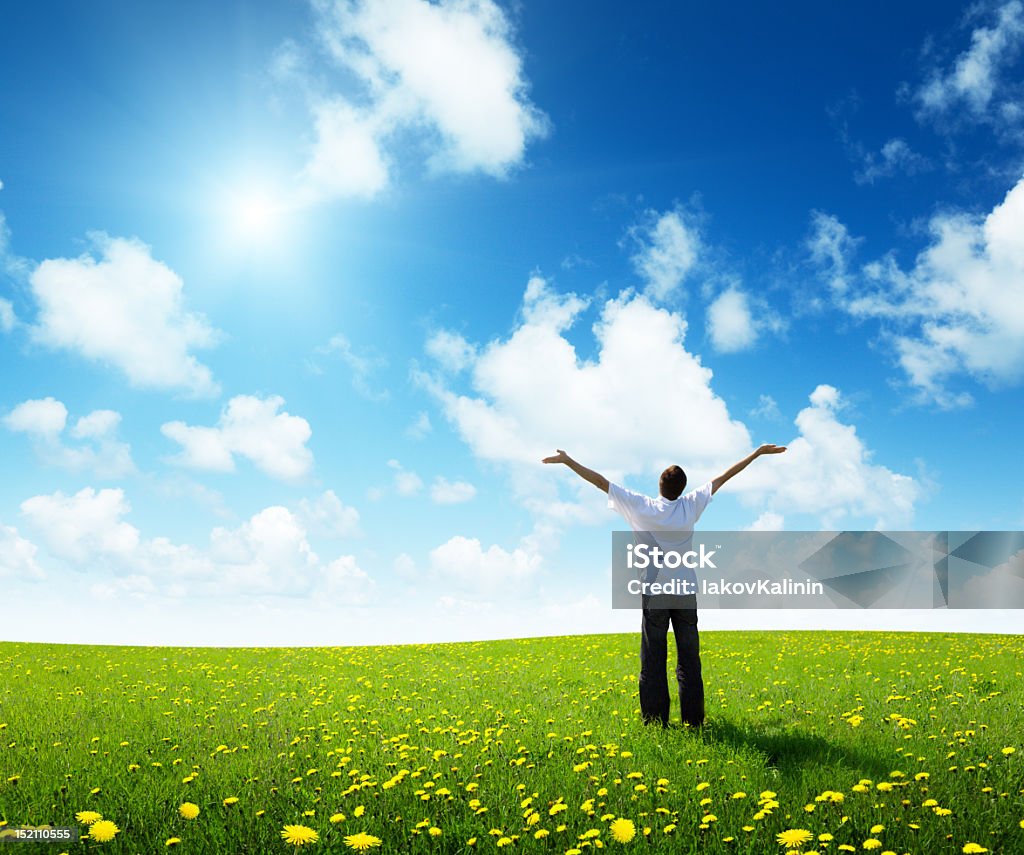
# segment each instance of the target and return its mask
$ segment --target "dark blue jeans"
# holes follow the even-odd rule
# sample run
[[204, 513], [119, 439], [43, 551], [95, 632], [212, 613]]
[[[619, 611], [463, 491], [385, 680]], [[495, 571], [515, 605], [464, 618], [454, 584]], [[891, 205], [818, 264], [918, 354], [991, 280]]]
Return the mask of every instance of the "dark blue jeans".
[[677, 649], [676, 674], [682, 722], [699, 727], [704, 721], [704, 689], [701, 671], [697, 622], [696, 598], [678, 598], [674, 604], [693, 603], [692, 607], [680, 608], [655, 607], [655, 602], [666, 603], [663, 599], [644, 596], [643, 611], [639, 689], [641, 711], [644, 722], [668, 725], [670, 700], [667, 678], [667, 632], [671, 622]]

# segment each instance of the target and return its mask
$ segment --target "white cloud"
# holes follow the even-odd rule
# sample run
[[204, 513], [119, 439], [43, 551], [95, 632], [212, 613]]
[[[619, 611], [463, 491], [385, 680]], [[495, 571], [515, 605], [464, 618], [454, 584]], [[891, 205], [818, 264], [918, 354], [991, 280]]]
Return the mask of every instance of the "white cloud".
[[917, 257], [911, 270], [902, 270], [891, 255], [864, 268], [864, 289], [840, 303], [853, 316], [882, 318], [897, 359], [920, 398], [949, 408], [971, 402], [968, 393], [949, 391], [948, 382], [955, 376], [965, 374], [992, 385], [1018, 383], [1024, 376], [1024, 179], [1020, 180], [985, 218], [954, 212], [935, 215], [930, 223], [931, 242]]
[[[511, 40], [511, 25], [501, 8], [490, 0], [340, 0], [332, 3], [318, 0], [318, 34], [331, 59], [358, 83], [358, 92], [322, 94], [313, 103], [317, 139], [303, 175], [309, 196], [371, 197], [387, 187], [402, 149], [427, 150], [430, 166], [437, 171], [478, 172], [501, 177], [523, 161], [528, 142], [546, 133], [547, 119], [530, 103], [521, 58]], [[287, 77], [295, 76], [297, 53], [288, 50]]]
[[828, 273], [829, 277], [828, 282], [834, 295], [843, 295], [849, 287], [849, 263], [859, 241], [851, 236], [847, 227], [834, 216], [820, 211], [812, 211], [811, 216], [812, 231], [806, 243], [812, 261]]
[[68, 413], [64, 404], [51, 397], [43, 399], [29, 400], [18, 405], [3, 418], [3, 423], [9, 430], [47, 437], [56, 437], [64, 430]]
[[[558, 295], [540, 277], [531, 278], [523, 298], [522, 321], [507, 339], [495, 341], [485, 348], [472, 366], [470, 381], [476, 395], [457, 394], [439, 379], [420, 374], [419, 379], [439, 398], [449, 419], [479, 458], [533, 467], [557, 445], [617, 471], [658, 471], [681, 455], [703, 462], [730, 460], [750, 447], [747, 428], [729, 417], [725, 403], [709, 388], [712, 372], [682, 346], [687, 324], [680, 315], [655, 306], [645, 297], [625, 293], [605, 303], [594, 331], [599, 347], [595, 361], [583, 361], [565, 335], [587, 303], [573, 294]], [[651, 425], [673, 424], [673, 431], [655, 430]]]
[[314, 457], [306, 445], [311, 435], [310, 424], [303, 418], [279, 411], [285, 400], [278, 395], [263, 399], [253, 396], [241, 395], [232, 398], [222, 412], [216, 427], [190, 426], [180, 421], [165, 423], [161, 428], [162, 433], [182, 446], [182, 453], [171, 459], [176, 463], [191, 468], [225, 472], [234, 471], [234, 455], [247, 458], [260, 470], [273, 477], [284, 479], [296, 479], [308, 473]]
[[645, 293], [656, 301], [664, 300], [676, 291], [696, 264], [701, 250], [701, 241], [696, 227], [686, 222], [678, 211], [669, 211], [658, 216], [651, 212], [652, 222], [645, 227], [633, 229], [632, 235], [640, 244], [640, 249], [632, 258], [634, 266], [645, 282]]
[[923, 115], [942, 113], [964, 106], [976, 116], [986, 112], [1002, 85], [1001, 73], [1004, 67], [1018, 51], [1024, 38], [1024, 5], [1018, 0], [1009, 0], [997, 10], [994, 26], [980, 26], [971, 32], [971, 46], [958, 56], [951, 70], [937, 71], [915, 94]]
[[432, 484], [430, 493], [432, 501], [437, 504], [458, 504], [472, 500], [477, 492], [475, 486], [465, 481], [458, 481], [450, 482], [439, 475]]
[[313, 531], [337, 538], [346, 538], [356, 536], [360, 533], [360, 515], [356, 508], [344, 505], [333, 490], [328, 490], [312, 501], [304, 499], [299, 502], [299, 512], [304, 523]]
[[417, 494], [424, 486], [422, 479], [415, 472], [404, 469], [399, 461], [395, 459], [390, 459], [387, 464], [391, 468], [395, 470], [394, 481], [394, 488], [399, 495], [405, 497], [409, 497]]
[[712, 344], [718, 351], [728, 353], [747, 349], [755, 343], [758, 336], [758, 327], [751, 313], [748, 295], [735, 287], [731, 287], [724, 291], [709, 305], [707, 319], [708, 329]]
[[782, 515], [769, 511], [765, 511], [749, 526], [744, 530], [751, 531], [783, 531], [785, 519]]
[[39, 495], [21, 503], [21, 511], [31, 527], [40, 533], [49, 552], [58, 557], [82, 563], [93, 557], [113, 557], [130, 555], [139, 545], [139, 532], [135, 527], [122, 521], [121, 517], [129, 511], [130, 507], [121, 489], [101, 489], [85, 488], [70, 497], [59, 491], [51, 495]]
[[429, 553], [429, 562], [435, 585], [447, 586], [441, 590], [456, 599], [472, 599], [478, 595], [492, 595], [499, 592], [506, 597], [522, 596], [531, 590], [543, 560], [537, 553], [521, 548], [508, 551], [494, 544], [484, 550], [478, 539], [456, 535]]
[[78, 419], [69, 433], [78, 443], [74, 445], [66, 444], [61, 437], [66, 425], [68, 412], [64, 404], [51, 397], [22, 402], [1, 420], [9, 430], [25, 433], [30, 436], [35, 453], [45, 463], [75, 471], [91, 471], [103, 478], [117, 478], [135, 471], [129, 446], [116, 437], [121, 418], [119, 413], [109, 410], [96, 410]]
[[389, 395], [388, 390], [379, 387], [373, 380], [373, 373], [388, 363], [383, 357], [357, 352], [345, 335], [339, 333], [333, 336], [325, 346], [318, 347], [316, 353], [323, 355], [335, 355], [350, 369], [352, 386], [359, 394], [368, 399], [378, 401], [387, 399]]
[[[75, 570], [87, 571], [94, 582], [90, 592], [101, 600], [124, 595], [145, 599], [150, 596], [227, 598], [242, 595], [329, 596], [338, 601], [363, 602], [373, 591], [373, 582], [350, 555], [326, 563], [312, 550], [302, 516], [282, 506], [266, 507], [235, 528], [214, 527], [206, 549], [174, 543], [164, 537], [143, 538], [138, 529], [123, 519], [131, 510], [122, 490], [85, 489], [70, 497], [60, 492], [33, 497], [22, 503], [22, 513], [52, 555], [68, 560]], [[34, 548], [0, 527], [0, 568], [9, 552], [6, 544], [13, 540], [15, 552], [23, 561], [34, 558]]]
[[903, 138], [892, 138], [885, 143], [877, 155], [872, 152], [864, 152], [862, 165], [853, 178], [860, 184], [872, 184], [880, 178], [889, 177], [898, 173], [909, 175], [918, 174], [932, 167], [928, 159], [912, 150]]
[[377, 139], [386, 129], [382, 117], [369, 112], [358, 110], [343, 100], [333, 99], [318, 104], [313, 108], [316, 142], [301, 175], [305, 190], [311, 200], [321, 196], [372, 198], [389, 184], [389, 165]]
[[781, 420], [782, 416], [777, 403], [771, 395], [761, 394], [757, 405], [750, 412], [750, 416], [771, 421]]
[[476, 348], [465, 339], [460, 334], [445, 330], [437, 330], [428, 339], [425, 346], [425, 352], [447, 370], [456, 373], [463, 371], [472, 364], [476, 357]]
[[912, 478], [871, 462], [872, 454], [857, 433], [855, 426], [841, 422], [837, 416], [843, 405], [839, 390], [823, 383], [810, 396], [810, 406], [800, 411], [795, 421], [800, 434], [787, 444], [787, 453], [772, 459], [772, 466], [752, 466], [728, 486], [740, 495], [742, 501], [759, 507], [768, 502], [772, 516], [761, 515], [762, 522], [767, 522], [784, 513], [805, 513], [818, 516], [826, 528], [833, 528], [849, 516], [873, 518], [875, 528], [894, 528], [911, 523], [915, 503], [921, 493], [920, 485]]
[[17, 322], [12, 303], [5, 298], [0, 298], [0, 331], [7, 333], [13, 330]]
[[328, 564], [322, 571], [324, 591], [328, 598], [352, 605], [363, 605], [371, 602], [377, 584], [358, 564], [355, 557], [349, 554], [338, 558]]
[[405, 430], [405, 435], [412, 439], [418, 440], [423, 438], [430, 434], [433, 428], [428, 413], [424, 411], [420, 411], [414, 420]]
[[0, 578], [19, 579], [41, 579], [45, 577], [45, 573], [36, 561], [37, 547], [30, 541], [22, 537], [16, 528], [0, 524]]
[[[686, 324], [682, 317], [627, 291], [605, 302], [594, 332], [598, 347], [593, 360], [581, 360], [565, 334], [585, 304], [573, 295], [557, 295], [541, 280], [533, 279], [524, 298], [523, 319], [507, 339], [494, 341], [481, 351], [470, 373], [471, 394], [450, 389], [449, 379], [420, 373], [417, 380], [438, 398], [450, 422], [477, 457], [505, 466], [517, 498], [538, 519], [538, 529], [526, 543], [549, 543], [560, 525], [604, 520], [590, 486], [577, 479], [558, 479], [538, 463], [558, 446], [615, 481], [626, 473], [655, 479], [668, 463], [683, 463], [693, 484], [703, 483], [749, 453], [752, 444], [746, 425], [733, 418], [711, 385], [712, 372], [684, 347]], [[747, 471], [729, 487], [776, 514], [809, 513], [831, 522], [850, 515], [902, 520], [910, 516], [919, 491], [915, 481], [870, 462], [871, 453], [852, 427], [835, 418], [841, 402], [835, 389], [821, 385], [796, 420], [800, 431], [788, 453]], [[574, 500], [561, 499], [559, 483], [574, 494]]]
[[101, 233], [92, 236], [97, 257], [87, 253], [75, 259], [45, 259], [30, 275], [31, 288], [38, 305], [38, 317], [31, 335], [44, 344], [77, 352], [90, 359], [109, 364], [122, 371], [133, 385], [142, 388], [179, 389], [197, 396], [214, 395], [218, 391], [210, 370], [191, 353], [195, 349], [213, 346], [218, 335], [201, 315], [185, 310], [182, 280], [173, 270], [152, 257], [148, 246], [135, 239], [113, 238]]

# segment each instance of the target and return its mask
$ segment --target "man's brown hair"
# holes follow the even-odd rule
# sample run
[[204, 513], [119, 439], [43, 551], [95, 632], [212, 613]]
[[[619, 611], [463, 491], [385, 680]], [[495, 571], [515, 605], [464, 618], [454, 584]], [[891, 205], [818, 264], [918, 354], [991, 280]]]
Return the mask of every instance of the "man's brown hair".
[[660, 477], [659, 488], [661, 496], [669, 500], [677, 499], [682, 493], [685, 488], [687, 481], [687, 477], [683, 469], [677, 465], [671, 465], [663, 471]]

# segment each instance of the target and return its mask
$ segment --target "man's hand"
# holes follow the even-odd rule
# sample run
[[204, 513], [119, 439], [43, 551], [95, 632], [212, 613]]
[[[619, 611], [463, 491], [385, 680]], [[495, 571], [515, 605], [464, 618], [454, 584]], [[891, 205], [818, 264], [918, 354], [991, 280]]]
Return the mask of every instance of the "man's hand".
[[571, 458], [569, 456], [564, 450], [556, 449], [557, 453], [556, 455], [550, 456], [543, 459], [542, 462], [548, 464], [556, 464], [561, 463], [567, 465]]
[[557, 449], [557, 454], [542, 459], [542, 462], [546, 464], [556, 464], [561, 463], [566, 465], [575, 473], [604, 492], [608, 492], [610, 486], [608, 480], [602, 475], [583, 466], [574, 460], [563, 450]]
[[763, 444], [757, 449], [745, 458], [738, 462], [712, 481], [712, 494], [716, 493], [726, 482], [744, 469], [759, 456], [769, 454], [778, 454], [786, 451], [786, 447], [780, 446], [773, 444]]

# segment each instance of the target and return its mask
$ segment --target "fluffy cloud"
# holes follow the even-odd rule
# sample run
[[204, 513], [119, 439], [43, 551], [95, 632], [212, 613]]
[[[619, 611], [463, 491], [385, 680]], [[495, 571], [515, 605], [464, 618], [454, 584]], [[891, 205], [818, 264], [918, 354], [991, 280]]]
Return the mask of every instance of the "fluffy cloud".
[[371, 601], [376, 588], [376, 583], [358, 564], [354, 556], [346, 555], [334, 560], [324, 567], [322, 572], [324, 592], [328, 598], [351, 605], [365, 605]]
[[433, 427], [428, 413], [421, 410], [405, 430], [405, 435], [411, 439], [418, 440], [422, 439], [432, 432]]
[[299, 512], [305, 524], [315, 532], [340, 539], [355, 536], [360, 533], [360, 514], [356, 508], [344, 505], [333, 490], [327, 490], [315, 500], [311, 501], [306, 499], [301, 500], [299, 504]]
[[[235, 528], [214, 527], [207, 548], [176, 544], [163, 537], [143, 538], [138, 529], [124, 519], [131, 509], [122, 491], [85, 489], [71, 497], [60, 493], [33, 497], [22, 503], [22, 513], [51, 554], [98, 578], [92, 588], [92, 594], [103, 599], [124, 594], [142, 599], [152, 594], [170, 597], [198, 596], [219, 597], [267, 594], [289, 596], [327, 595], [350, 602], [361, 602], [373, 590], [372, 582], [349, 555], [326, 563], [312, 550], [302, 516], [280, 505], [261, 510]], [[34, 550], [0, 527], [0, 566], [13, 548], [23, 560], [34, 560]]]
[[1, 420], [9, 430], [47, 437], [57, 437], [64, 429], [68, 414], [65, 405], [51, 397], [45, 399], [29, 400], [18, 405]]
[[[372, 376], [375, 371], [387, 364], [383, 357], [358, 352], [345, 335], [339, 333], [333, 336], [325, 346], [317, 348], [316, 353], [326, 356], [336, 356], [351, 370], [351, 381], [353, 389], [367, 399], [379, 401], [387, 399], [389, 395], [387, 390], [378, 387], [373, 380]], [[319, 367], [313, 366], [314, 370], [319, 373]]]
[[[421, 374], [417, 377], [439, 398], [449, 419], [476, 455], [486, 460], [533, 465], [552, 450], [553, 443], [620, 471], [658, 471], [682, 455], [705, 463], [729, 461], [749, 449], [750, 441], [745, 426], [729, 417], [725, 403], [709, 388], [712, 372], [682, 346], [687, 324], [681, 316], [655, 306], [645, 297], [626, 293], [606, 302], [593, 329], [599, 348], [595, 361], [583, 361], [565, 335], [587, 303], [573, 294], [557, 295], [542, 278], [533, 277], [525, 289], [522, 322], [506, 340], [491, 342], [473, 363], [470, 380], [476, 394], [458, 394], [436, 378]], [[673, 431], [651, 430], [656, 424], [673, 424]]]
[[128, 556], [136, 550], [140, 541], [138, 529], [120, 519], [131, 509], [122, 490], [85, 488], [70, 497], [61, 492], [33, 497], [21, 503], [21, 511], [31, 527], [40, 533], [49, 552], [58, 557], [77, 562], [84, 562], [91, 558], [112, 558]]
[[811, 211], [811, 234], [807, 240], [806, 245], [812, 261], [828, 274], [828, 283], [834, 295], [841, 296], [846, 292], [850, 284], [849, 263], [859, 241], [851, 236], [847, 227], [834, 216], [820, 211]]
[[171, 269], [151, 256], [150, 248], [139, 241], [96, 234], [92, 237], [97, 258], [87, 253], [75, 259], [60, 258], [42, 261], [30, 275], [31, 288], [38, 305], [38, 316], [31, 335], [43, 344], [76, 352], [88, 358], [111, 365], [122, 371], [132, 384], [141, 388], [176, 389], [201, 397], [218, 392], [209, 369], [194, 357], [192, 350], [213, 346], [218, 336], [202, 316], [185, 310], [182, 279]]
[[[586, 304], [574, 295], [556, 295], [543, 280], [532, 279], [524, 296], [523, 319], [506, 340], [496, 340], [481, 350], [469, 373], [470, 393], [453, 390], [450, 379], [421, 372], [416, 377], [438, 399], [451, 423], [476, 456], [505, 466], [520, 502], [538, 518], [538, 528], [525, 543], [540, 544], [552, 541], [552, 527], [599, 519], [594, 501], [562, 499], [554, 480], [537, 463], [560, 446], [616, 481], [627, 472], [652, 479], [670, 462], [685, 462], [692, 484], [713, 477], [751, 451], [751, 439], [745, 424], [731, 417], [727, 407], [711, 386], [712, 372], [684, 347], [686, 324], [680, 315], [653, 305], [647, 297], [626, 292], [606, 301], [593, 328], [598, 350], [593, 360], [582, 360], [566, 334]], [[777, 514], [810, 513], [830, 523], [849, 515], [891, 520], [908, 519], [919, 491], [915, 481], [870, 462], [871, 454], [852, 426], [839, 421], [840, 399], [837, 390], [821, 385], [796, 420], [799, 433], [787, 454], [762, 467], [753, 467], [729, 487]], [[592, 488], [573, 479], [568, 488], [592, 492]]]
[[[333, 62], [359, 83], [358, 101], [333, 93], [322, 95], [313, 105], [316, 141], [303, 174], [308, 196], [373, 196], [388, 186], [399, 145], [412, 139], [429, 151], [430, 166], [439, 171], [476, 172], [502, 176], [522, 161], [529, 141], [546, 133], [546, 119], [529, 101], [521, 58], [512, 43], [511, 27], [502, 9], [491, 0], [350, 0], [318, 1], [318, 34]], [[294, 51], [289, 52], [288, 68], [294, 71]]]
[[759, 330], [751, 312], [749, 297], [746, 293], [734, 287], [730, 287], [719, 295], [708, 307], [707, 319], [709, 336], [715, 349], [722, 352], [735, 352], [751, 347], [756, 341]]
[[953, 377], [965, 374], [993, 385], [1017, 383], [1024, 377], [1024, 179], [1020, 180], [985, 218], [952, 212], [935, 215], [928, 226], [932, 239], [909, 270], [902, 269], [891, 255], [863, 267], [861, 289], [843, 296], [839, 304], [856, 317], [881, 319], [901, 367], [920, 398], [948, 408], [971, 402], [970, 394], [951, 391], [947, 386]]
[[632, 230], [632, 236], [640, 243], [640, 248], [632, 259], [634, 266], [645, 282], [645, 293], [655, 300], [664, 300], [678, 289], [687, 275], [697, 263], [701, 245], [699, 235], [695, 227], [687, 223], [678, 211], [670, 211], [655, 217], [651, 211], [651, 222], [644, 227]]
[[928, 159], [912, 150], [905, 140], [897, 137], [886, 141], [877, 155], [871, 152], [864, 152], [862, 166], [854, 177], [858, 184], [872, 184], [880, 178], [889, 177], [898, 173], [912, 175], [931, 169], [931, 164]]
[[416, 472], [404, 469], [399, 461], [395, 459], [390, 459], [387, 465], [395, 471], [394, 480], [394, 487], [399, 496], [408, 497], [415, 495], [422, 489], [424, 485], [422, 480]]
[[782, 523], [781, 511], [812, 514], [819, 517], [826, 528], [833, 528], [850, 516], [873, 518], [876, 528], [905, 526], [911, 522], [915, 503], [921, 493], [920, 485], [912, 478], [871, 462], [872, 455], [853, 425], [843, 423], [838, 417], [843, 405], [839, 391], [830, 385], [818, 385], [810, 396], [810, 405], [799, 412], [795, 421], [800, 434], [787, 444], [788, 451], [774, 460], [771, 468], [753, 466], [728, 487], [740, 495], [741, 500], [758, 507], [770, 503], [769, 512], [758, 518], [761, 528]]
[[475, 486], [470, 483], [463, 481], [450, 482], [439, 475], [432, 484], [430, 492], [431, 500], [437, 504], [457, 504], [467, 502], [474, 498], [477, 492]]
[[447, 370], [456, 373], [463, 371], [472, 364], [477, 355], [475, 347], [459, 334], [446, 330], [437, 330], [427, 340], [425, 347], [426, 353]]
[[21, 579], [42, 579], [46, 575], [36, 561], [37, 547], [30, 541], [22, 537], [16, 528], [0, 524], [0, 578]]
[[455, 536], [429, 553], [429, 561], [433, 579], [439, 586], [450, 586], [450, 595], [458, 599], [498, 593], [508, 596], [526, 592], [531, 589], [543, 560], [538, 554], [523, 548], [508, 551], [494, 544], [485, 550], [478, 539]]
[[917, 90], [915, 97], [923, 115], [943, 114], [960, 107], [965, 107], [976, 116], [985, 114], [1002, 86], [1001, 71], [1017, 52], [1024, 41], [1024, 5], [1018, 0], [1010, 0], [997, 9], [994, 25], [978, 27], [971, 33], [971, 46], [958, 56], [952, 68], [947, 71], [937, 70], [928, 81]]
[[17, 319], [13, 308], [13, 304], [8, 300], [4, 298], [0, 298], [0, 331], [5, 332], [10, 332], [16, 324]]
[[279, 411], [285, 400], [279, 396], [264, 398], [243, 395], [232, 398], [222, 412], [216, 427], [190, 426], [178, 420], [161, 426], [162, 433], [182, 446], [182, 453], [171, 459], [180, 465], [192, 468], [225, 472], [234, 470], [234, 455], [249, 459], [260, 470], [273, 477], [284, 479], [296, 479], [308, 473], [312, 464], [312, 452], [305, 446], [311, 435], [310, 424], [303, 418]]
[[46, 463], [76, 471], [91, 471], [103, 478], [117, 478], [135, 471], [129, 446], [117, 439], [117, 432], [121, 419], [120, 413], [109, 410], [96, 410], [80, 418], [70, 430], [70, 437], [79, 441], [71, 446], [60, 438], [66, 426], [68, 413], [64, 404], [51, 397], [26, 401], [17, 406], [0, 421], [10, 430], [27, 434], [31, 437], [36, 454]]

